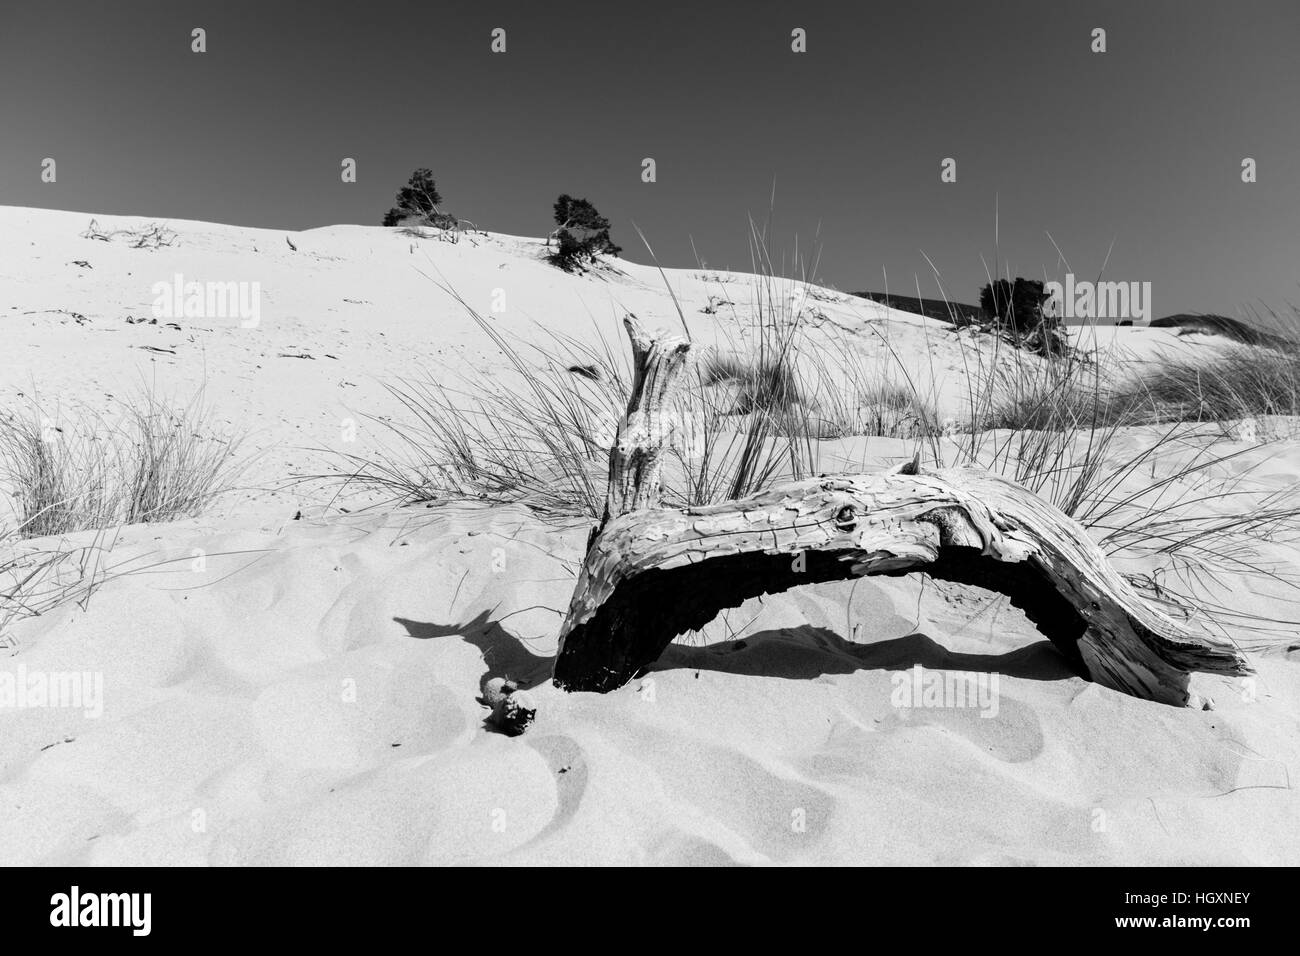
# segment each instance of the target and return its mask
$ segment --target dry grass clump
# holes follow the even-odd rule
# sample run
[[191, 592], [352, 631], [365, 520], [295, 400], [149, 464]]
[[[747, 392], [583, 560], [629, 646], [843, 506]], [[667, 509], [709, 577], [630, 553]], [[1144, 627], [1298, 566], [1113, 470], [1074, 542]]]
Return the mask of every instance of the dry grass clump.
[[[361, 485], [399, 503], [465, 498], [523, 502], [551, 514], [599, 516], [603, 508], [610, 446], [617, 434], [631, 388], [624, 343], [591, 345], [549, 333], [542, 345], [516, 345], [450, 287], [441, 284], [506, 357], [514, 382], [476, 377], [455, 388], [432, 380], [404, 381], [387, 387], [408, 412], [402, 421], [374, 420], [392, 436], [388, 450], [374, 457], [330, 453], [343, 464], [327, 474], [300, 476], [300, 480], [323, 480]], [[663, 500], [672, 507], [705, 504], [753, 493], [779, 477], [802, 477], [815, 472], [815, 427], [793, 361], [801, 326], [790, 292], [794, 282], [777, 277], [756, 232], [753, 236], [756, 274], [749, 305], [750, 324], [731, 350], [707, 352], [692, 366], [675, 402]], [[679, 305], [678, 318], [688, 327]]]
[[[514, 343], [462, 300], [463, 306], [503, 354], [514, 374], [509, 380], [472, 376], [450, 384], [438, 379], [405, 380], [385, 386], [407, 412], [400, 420], [371, 417], [390, 437], [387, 447], [375, 456], [330, 453], [339, 463], [331, 473], [301, 476], [299, 480], [325, 480], [380, 492], [387, 501], [404, 504], [442, 500], [483, 500], [524, 503], [550, 514], [598, 517], [603, 509], [610, 449], [628, 402], [631, 378], [626, 356], [604, 340], [596, 347], [563, 336], [549, 335], [544, 345]], [[789, 434], [798, 407], [771, 393], [751, 392], [743, 408], [737, 409], [732, 382], [707, 362], [692, 365], [675, 400], [664, 501], [675, 506], [710, 503], [751, 492], [791, 468], [807, 474], [807, 453], [802, 436]], [[749, 376], [744, 364], [735, 365], [736, 376]]]
[[172, 407], [146, 391], [131, 401], [118, 401], [109, 415], [85, 412], [72, 421], [48, 417], [36, 406], [0, 421], [0, 481], [17, 517], [11, 535], [33, 538], [197, 515], [217, 496], [230, 488], [239, 471], [238, 440], [218, 434], [199, 399], [183, 407]]
[[1295, 414], [1296, 351], [1232, 345], [1209, 361], [1167, 357], [1137, 378], [1111, 355], [1073, 353], [1046, 359], [1020, 357], [1010, 364], [979, 362], [973, 370], [969, 397], [970, 426], [935, 459], [940, 465], [975, 465], [1016, 480], [1086, 526], [1107, 554], [1151, 561], [1159, 572], [1131, 571], [1125, 576], [1143, 592], [1236, 639], [1276, 640], [1300, 626], [1299, 622], [1268, 620], [1235, 610], [1209, 594], [1229, 592], [1241, 574], [1300, 598], [1300, 577], [1285, 550], [1300, 543], [1300, 493], [1261, 481], [1238, 460], [1256, 446], [1237, 443], [1241, 420], [1272, 414]]
[[1012, 375], [984, 376], [972, 401], [973, 419], [983, 428], [1079, 428], [1097, 421], [1124, 425], [1177, 422], [1226, 425], [1266, 416], [1300, 416], [1300, 314], [1282, 334], [1267, 334], [1265, 344], [1245, 344], [1224, 340], [1207, 347], [1208, 355], [1177, 354], [1163, 355], [1134, 374], [1123, 374], [1122, 362], [1115, 358], [1076, 352], [1041, 363], [1017, 362]]
[[433, 378], [385, 385], [408, 413], [401, 421], [370, 417], [391, 439], [386, 450], [374, 457], [341, 454], [342, 467], [331, 474], [304, 476], [307, 480], [339, 480], [381, 492], [388, 500], [405, 504], [447, 499], [476, 499], [526, 502], [548, 513], [599, 515], [604, 501], [608, 450], [629, 390], [626, 364], [609, 352], [557, 337], [551, 347], [516, 346], [470, 309], [471, 313], [503, 352], [516, 373], [516, 383], [476, 377], [458, 388]]
[[868, 375], [854, 368], [854, 373], [835, 377], [819, 375], [810, 406], [801, 424], [813, 438], [829, 440], [857, 437], [875, 437], [909, 439], [926, 439], [941, 435], [954, 424], [942, 421], [931, 400], [918, 394], [912, 386], [898, 382], [885, 375]]
[[844, 421], [846, 426], [837, 437], [856, 435], [907, 438], [918, 438], [939, 435], [945, 429], [934, 406], [905, 385], [887, 382], [868, 386], [858, 391], [856, 414]]
[[711, 354], [701, 365], [704, 386], [730, 385], [735, 391], [732, 414], [747, 414], [756, 410], [775, 414], [789, 414], [802, 401], [801, 392], [789, 356], [785, 355], [749, 360], [736, 356]]
[[200, 398], [175, 408], [148, 391], [129, 402], [117, 402], [112, 417], [94, 413], [48, 418], [37, 405], [0, 420], [0, 491], [14, 513], [11, 522], [0, 522], [0, 637], [13, 621], [45, 613], [70, 601], [84, 604], [106, 579], [140, 570], [132, 560], [109, 567], [106, 563], [120, 526], [196, 515], [230, 487], [242, 467], [237, 457], [238, 441], [218, 434]]
[[1300, 416], [1300, 342], [1292, 346], [1273, 347], [1233, 345], [1223, 349], [1209, 362], [1185, 356], [1166, 357], [1131, 390], [1134, 399], [1147, 398], [1157, 415], [1185, 421], [1224, 423], [1268, 416]]
[[[1010, 365], [981, 365], [975, 372], [969, 398], [971, 426], [963, 437], [955, 463], [972, 463], [1005, 474], [1052, 501], [1066, 513], [1086, 521], [1102, 504], [1106, 490], [1118, 476], [1129, 475], [1164, 454], [1173, 444], [1215, 448], [1246, 431], [1241, 426], [1264, 416], [1300, 414], [1300, 349], [1232, 345], [1221, 346], [1211, 357], [1165, 356], [1135, 376], [1112, 356], [1076, 353], [1045, 360], [1022, 359]], [[1125, 438], [1144, 426], [1151, 440], [1136, 453], [1138, 460], [1118, 451]], [[1198, 455], [1187, 473], [1171, 479], [1176, 483], [1191, 474], [1215, 470], [1225, 457]]]

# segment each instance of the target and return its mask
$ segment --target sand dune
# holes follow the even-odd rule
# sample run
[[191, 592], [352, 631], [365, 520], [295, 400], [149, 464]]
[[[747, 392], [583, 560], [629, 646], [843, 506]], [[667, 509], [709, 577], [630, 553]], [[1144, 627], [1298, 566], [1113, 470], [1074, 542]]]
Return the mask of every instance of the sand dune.
[[[1258, 655], [1255, 681], [1212, 685], [1213, 711], [1180, 710], [1130, 698], [1079, 679], [1020, 612], [993, 594], [913, 576], [814, 586], [748, 603], [675, 644], [646, 676], [609, 695], [563, 694], [546, 679], [589, 525], [513, 506], [459, 505], [344, 514], [317, 490], [273, 482], [317, 463], [310, 447], [338, 447], [342, 419], [399, 412], [382, 381], [435, 368], [501, 368], [490, 341], [432, 281], [443, 281], [513, 335], [536, 336], [536, 324], [622, 348], [617, 322], [625, 309], [666, 328], [680, 324], [658, 271], [619, 260], [610, 272], [570, 277], [539, 261], [537, 241], [493, 235], [453, 245], [357, 226], [285, 233], [175, 221], [176, 245], [152, 251], [79, 237], [90, 215], [0, 208], [1, 408], [33, 393], [61, 407], [125, 393], [143, 377], [182, 395], [202, 385], [225, 422], [248, 430], [257, 459], [243, 490], [200, 518], [123, 529], [109, 563], [153, 567], [108, 581], [84, 608], [72, 604], [15, 625], [0, 656], [0, 673], [100, 674], [103, 694], [93, 706], [0, 706], [0, 864], [437, 864], [470, 863], [1293, 864], [1300, 861], [1300, 806], [1291, 782], [1300, 766], [1300, 686], [1294, 652]], [[945, 402], [961, 396], [962, 352], [936, 322], [792, 283], [787, 293], [870, 356], [912, 354]], [[151, 286], [178, 273], [198, 281], [260, 281], [265, 298], [257, 328], [223, 316], [151, 322]], [[717, 341], [726, 315], [700, 312], [720, 287], [744, 296], [745, 276], [677, 269], [667, 274], [699, 341]], [[532, 689], [537, 722], [520, 738], [491, 732], [477, 696], [491, 677], [509, 677]], [[898, 705], [900, 689], [935, 673], [967, 676], [996, 699], [959, 706]], [[1281, 488], [1300, 476], [1300, 444], [1250, 448], [1239, 464]], [[1149, 358], [1165, 348], [1197, 348], [1164, 330], [1106, 329], [1104, 345]], [[876, 439], [840, 449], [845, 458], [887, 461], [905, 449]], [[1283, 599], [1235, 578], [1236, 600], [1287, 614]], [[363, 426], [352, 449], [367, 455], [380, 437]], [[505, 291], [506, 311], [491, 312], [495, 290]]]

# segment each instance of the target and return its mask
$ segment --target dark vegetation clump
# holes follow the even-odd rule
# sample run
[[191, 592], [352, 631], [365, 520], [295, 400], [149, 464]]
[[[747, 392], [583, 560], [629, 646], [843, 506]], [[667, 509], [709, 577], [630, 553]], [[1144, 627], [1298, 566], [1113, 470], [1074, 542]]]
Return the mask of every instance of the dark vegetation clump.
[[1001, 278], [983, 286], [980, 292], [980, 306], [985, 317], [999, 322], [1006, 328], [1017, 334], [1024, 334], [1032, 331], [1044, 321], [1043, 304], [1048, 297], [1044, 291], [1044, 282], [1035, 280], [1028, 280], [1017, 277], [1013, 283], [1007, 279]]
[[984, 285], [980, 292], [980, 304], [984, 319], [984, 326], [1001, 335], [1017, 347], [1047, 355], [1059, 355], [1068, 351], [1068, 341], [1059, 318], [1046, 312], [1043, 307], [1049, 296], [1044, 290], [1044, 282], [1017, 277], [1014, 282], [1004, 277]]
[[430, 169], [422, 167], [413, 173], [405, 186], [400, 189], [396, 197], [396, 205], [384, 215], [383, 226], [430, 226], [445, 229], [455, 228], [458, 224], [457, 217], [441, 211], [438, 207], [442, 200]]
[[595, 207], [587, 199], [578, 199], [562, 193], [554, 203], [554, 219], [557, 227], [548, 238], [548, 248], [553, 240], [557, 247], [548, 257], [550, 262], [567, 272], [580, 271], [594, 263], [600, 254], [617, 255], [622, 251], [610, 238], [610, 221], [599, 214]]

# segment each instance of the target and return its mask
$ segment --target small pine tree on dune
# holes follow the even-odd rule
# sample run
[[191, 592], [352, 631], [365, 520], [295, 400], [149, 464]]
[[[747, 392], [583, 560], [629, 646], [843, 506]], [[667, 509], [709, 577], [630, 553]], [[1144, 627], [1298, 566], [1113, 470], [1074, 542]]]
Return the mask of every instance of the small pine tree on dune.
[[411, 223], [449, 228], [454, 227], [457, 221], [455, 217], [441, 212], [438, 207], [442, 200], [430, 169], [421, 167], [413, 173], [405, 186], [400, 189], [396, 197], [397, 205], [386, 213], [383, 220], [383, 226], [393, 226]]
[[1018, 342], [1028, 346], [1032, 350], [1050, 354], [1064, 353], [1067, 341], [1060, 328], [1060, 319], [1044, 311], [1044, 303], [1050, 297], [1044, 292], [1044, 282], [1017, 277], [1014, 282], [1001, 278], [983, 286], [980, 293], [980, 306], [985, 315]]
[[611, 223], [588, 201], [563, 194], [554, 203], [554, 217], [557, 227], [549, 236], [547, 242], [548, 247], [553, 239], [558, 247], [550, 256], [550, 261], [566, 271], [578, 270], [601, 254], [618, 255], [622, 250], [610, 238]]

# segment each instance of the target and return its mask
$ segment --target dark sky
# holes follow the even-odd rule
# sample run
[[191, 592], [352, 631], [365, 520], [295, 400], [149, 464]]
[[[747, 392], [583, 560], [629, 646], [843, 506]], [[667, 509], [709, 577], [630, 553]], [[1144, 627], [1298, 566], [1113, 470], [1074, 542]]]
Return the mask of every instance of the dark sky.
[[[414, 167], [432, 166], [447, 209], [494, 231], [541, 236], [560, 191], [587, 197], [610, 219], [627, 256], [648, 261], [631, 224], [642, 227], [664, 265], [694, 265], [696, 253], [710, 266], [748, 268], [747, 217], [766, 220], [774, 181], [773, 253], [820, 250], [819, 278], [843, 289], [889, 289], [899, 293], [937, 292], [923, 250], [940, 270], [951, 298], [972, 301], [994, 254], [994, 203], [1000, 207], [1000, 260], [1027, 277], [1062, 277], [1049, 231], [1079, 278], [1095, 278], [1114, 239], [1105, 279], [1151, 282], [1155, 316], [1180, 311], [1236, 312], [1242, 304], [1300, 299], [1300, 2], [1291, 0], [1069, 2], [696, 2], [312, 2], [149, 0], [0, 2], [0, 203], [293, 229], [336, 223], [377, 223]], [[190, 30], [207, 29], [208, 53], [190, 53]], [[1108, 53], [1090, 53], [1090, 30], [1106, 28]], [[344, 156], [358, 160], [358, 183], [339, 181]], [[808, 53], [791, 53], [790, 30], [807, 29]], [[490, 30], [507, 29], [507, 53], [490, 53]], [[1242, 184], [1239, 163], [1256, 158], [1259, 182]], [[957, 183], [940, 183], [942, 158], [957, 159]], [[40, 162], [55, 157], [59, 182], [42, 184]], [[641, 183], [642, 158], [657, 160], [658, 182]]]

